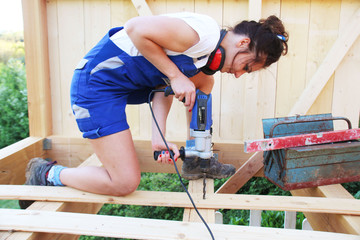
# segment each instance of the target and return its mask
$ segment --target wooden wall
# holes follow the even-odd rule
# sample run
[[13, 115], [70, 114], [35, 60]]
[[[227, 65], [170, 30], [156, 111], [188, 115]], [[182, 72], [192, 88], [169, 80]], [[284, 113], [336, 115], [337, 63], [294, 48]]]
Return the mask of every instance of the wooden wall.
[[[344, 116], [350, 118], [355, 128], [358, 124], [360, 104], [360, 39], [356, 40], [332, 75], [331, 68], [325, 69], [326, 57], [360, 6], [360, 2], [355, 0], [281, 0], [261, 0], [259, 14], [262, 18], [274, 13], [282, 19], [290, 35], [288, 56], [281, 58], [280, 62], [260, 72], [245, 75], [237, 79], [230, 75], [217, 73], [215, 86], [213, 92], [213, 140], [217, 142], [229, 142], [240, 143], [248, 139], [262, 138], [261, 118], [266, 118], [287, 116], [313, 78], [320, 67], [331, 72], [330, 78], [309, 110], [301, 113], [332, 113], [337, 116]], [[131, 0], [46, 0], [49, 55], [53, 134], [73, 137], [80, 136], [70, 106], [69, 91], [73, 70], [79, 61], [111, 27], [123, 25], [127, 19], [139, 15]], [[258, 19], [251, 5], [257, 1], [236, 0], [148, 0], [147, 3], [153, 14], [158, 14], [182, 11], [188, 11], [209, 14], [222, 26], [230, 26], [244, 19]], [[148, 105], [127, 107], [128, 120], [135, 139], [151, 139], [151, 120]], [[170, 113], [167, 129], [167, 140], [184, 140], [186, 136], [185, 111], [182, 105], [176, 101]], [[338, 50], [345, 52], [346, 46]]]

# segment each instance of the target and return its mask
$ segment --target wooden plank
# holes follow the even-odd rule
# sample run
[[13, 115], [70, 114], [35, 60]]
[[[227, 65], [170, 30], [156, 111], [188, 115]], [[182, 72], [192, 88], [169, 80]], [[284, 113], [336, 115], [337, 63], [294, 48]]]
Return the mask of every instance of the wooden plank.
[[[214, 124], [213, 133], [215, 139], [231, 141], [241, 141], [243, 134], [244, 112], [241, 106], [246, 106], [244, 97], [246, 93], [244, 77], [238, 78], [237, 80], [233, 74], [219, 73], [215, 75], [215, 83], [213, 91], [213, 118]], [[223, 1], [222, 25], [225, 28], [234, 26], [239, 22], [248, 18], [248, 1]], [[213, 9], [220, 9], [220, 6]]]
[[306, 87], [306, 75], [307, 53], [306, 49], [308, 48], [309, 38], [308, 31], [310, 16], [310, 9], [311, 1], [309, 0], [298, 1], [294, 0], [290, 0], [288, 1], [281, 1], [281, 12], [279, 15], [284, 23], [286, 28], [290, 35], [288, 43], [288, 47], [289, 49], [288, 54], [280, 58], [278, 64], [276, 97], [276, 117], [286, 116], [301, 94], [301, 91]]
[[[73, 213], [55, 212], [27, 210], [18, 210], [0, 209], [0, 230], [4, 230], [13, 229], [19, 231], [36, 231], [58, 233], [78, 234], [120, 238], [147, 239], [202, 239], [209, 239], [209, 234], [202, 223], [193, 223], [174, 221], [121, 217]], [[288, 240], [318, 239], [337, 240], [359, 240], [360, 236], [356, 235], [337, 234], [331, 233], [312, 231], [291, 230], [287, 229], [263, 228], [240, 226], [217, 224], [210, 225], [216, 239], [234, 239], [240, 236], [245, 239], [261, 240], [265, 239]], [[58, 221], [49, 221], [49, 219], [55, 219]], [[141, 231], [138, 230], [141, 225]]]
[[141, 16], [151, 16], [152, 14], [152, 12], [145, 0], [132, 0], [133, 3], [140, 17]]
[[[360, 89], [360, 82], [356, 76], [360, 76], [360, 60], [359, 56], [360, 50], [360, 38], [358, 38], [348, 52], [336, 70], [334, 84], [334, 90], [332, 102], [332, 113], [337, 116], [346, 116], [352, 122], [353, 126], [357, 126], [359, 122], [360, 96], [358, 93]], [[348, 21], [360, 6], [360, 1], [348, 0], [344, 0], [341, 2], [340, 23], [340, 31], [347, 26]], [[335, 129], [343, 129], [344, 125], [335, 124]]]
[[61, 165], [69, 167], [76, 167], [78, 166], [92, 155], [94, 151], [88, 140], [88, 139], [72, 137], [60, 136], [50, 136], [46, 138], [51, 141], [51, 145], [52, 145], [51, 149], [45, 151], [45, 157], [50, 159], [55, 160]]
[[262, 210], [250, 210], [250, 215], [249, 226], [252, 226], [261, 227], [261, 216]]
[[262, 0], [249, 0], [249, 4], [248, 17], [249, 20], [259, 21], [261, 17], [262, 7]]
[[[203, 179], [198, 179], [200, 180], [193, 180], [189, 182], [188, 190], [191, 195], [196, 195], [197, 199], [200, 196], [198, 195], [203, 193]], [[185, 208], [184, 211], [183, 217], [183, 221], [188, 222], [201, 222], [201, 220], [194, 208]], [[215, 223], [215, 210], [213, 209], [198, 209], [199, 212], [203, 218], [206, 222], [207, 223]], [[205, 197], [213, 194], [214, 192], [214, 180], [212, 179], [206, 179], [206, 193]]]
[[[96, 209], [96, 204], [71, 203], [66, 203], [66, 204], [59, 202], [48, 202], [45, 204], [42, 202], [34, 202], [27, 210], [55, 211], [85, 213], [96, 213], [99, 209]], [[27, 232], [17, 232], [12, 231], [8, 233], [4, 233], [0, 232], [0, 239], [13, 240], [72, 240], [77, 240], [79, 237], [79, 235], [59, 234], [50, 233], [32, 232], [31, 231]]]
[[[309, 26], [309, 39], [307, 51], [306, 81], [310, 80], [325, 57], [327, 53], [337, 38], [339, 33], [339, 19], [341, 8], [340, 4], [342, 0], [333, 0], [331, 1], [324, 0], [320, 1], [311, 1], [310, 19]], [[331, 112], [333, 94], [334, 92], [334, 75], [332, 75], [308, 111], [307, 114], [326, 113]]]
[[[36, 201], [26, 209], [28, 210], [55, 211], [73, 212], [84, 213], [97, 213], [100, 209], [104, 203], [86, 203], [76, 202], [78, 203], [70, 202], [65, 203], [63, 202], [44, 202]], [[64, 234], [46, 233], [32, 232], [32, 228], [28, 233], [20, 232], [15, 232], [5, 238], [8, 240], [39, 240], [39, 239], [43, 240], [48, 239], [67, 240], [78, 239], [79, 236], [70, 235]], [[102, 165], [94, 153], [93, 155], [79, 166], [100, 166]], [[29, 185], [24, 187], [30, 187]], [[0, 237], [2, 237], [1, 233]]]
[[133, 3], [127, 0], [118, 0], [116, 1], [112, 1], [110, 2], [111, 10], [110, 17], [111, 15], [111, 28], [116, 27], [123, 26], [126, 22], [127, 21], [133, 17], [135, 17], [138, 15], [134, 5]]
[[339, 130], [338, 131], [324, 132], [315, 133], [298, 135], [288, 136], [272, 138], [255, 140], [250, 140], [246, 141], [244, 146], [245, 152], [267, 151], [272, 150], [294, 147], [308, 146], [318, 144], [338, 142], [351, 140], [355, 140], [360, 138], [360, 129]]
[[[93, 153], [92, 147], [91, 146], [87, 139], [74, 137], [58, 136], [50, 136], [47, 138], [52, 140], [52, 149], [45, 152], [45, 157], [53, 159], [66, 166], [74, 167], [78, 165]], [[147, 140], [134, 140], [134, 143], [137, 155], [140, 162], [141, 172], [156, 172], [175, 173], [174, 165], [162, 164], [156, 163], [153, 159], [153, 154], [151, 146], [151, 141]], [[243, 152], [244, 146], [243, 144], [230, 143], [214, 142], [213, 151], [218, 154], [219, 162], [232, 164], [237, 168], [238, 168], [245, 163], [251, 154]], [[174, 142], [180, 149], [180, 146], [185, 146], [185, 142]], [[180, 169], [183, 162], [178, 160], [177, 165]], [[260, 172], [256, 176], [263, 176]]]
[[58, 34], [59, 53], [57, 63], [59, 65], [60, 77], [57, 81], [60, 81], [60, 89], [54, 89], [54, 91], [59, 91], [61, 96], [56, 111], [61, 111], [61, 132], [57, 134], [68, 136], [81, 136], [81, 133], [78, 129], [75, 118], [72, 112], [70, 100], [70, 90], [71, 82], [75, 68], [79, 62], [85, 55], [86, 51], [85, 46], [86, 42], [85, 35], [86, 27], [85, 22], [84, 1], [57, 1], [57, 32], [52, 34]]
[[18, 142], [4, 148], [0, 149], [0, 184], [23, 184], [25, 181], [25, 169], [28, 162], [31, 158], [42, 156], [44, 155], [43, 146], [43, 138], [37, 137], [29, 137]]
[[46, 1], [40, 0], [30, 1], [22, 0], [23, 13], [25, 50], [26, 72], [27, 78], [28, 100], [29, 126], [30, 136], [44, 137], [52, 134], [52, 123], [51, 108], [49, 63], [48, 44], [48, 37], [46, 15]]
[[284, 224], [284, 228], [291, 229], [296, 229], [296, 214], [298, 213], [294, 212], [285, 211]]
[[234, 175], [229, 178], [216, 192], [217, 193], [236, 193], [242, 186], [248, 182], [250, 178], [254, 176], [263, 166], [263, 158], [262, 153], [258, 152], [253, 155], [236, 171]]
[[52, 111], [52, 134], [60, 134], [63, 132], [62, 117], [62, 111], [60, 111], [60, 107], [62, 102], [62, 96], [60, 91], [62, 83], [60, 79], [61, 74], [59, 60], [60, 51], [59, 47], [58, 24], [58, 17], [57, 8], [58, 0], [50, 0], [46, 1], [47, 25], [48, 36], [49, 58], [49, 66], [51, 66], [50, 75], [51, 97], [51, 101], [52, 109], [56, 109], [56, 111]]
[[106, 34], [110, 28], [111, 22], [111, 15], [110, 0], [104, 0], [100, 1], [96, 0], [88, 0], [84, 2], [84, 19], [85, 41], [85, 51], [87, 52], [91, 50], [102, 38]]
[[360, 34], [360, 10], [359, 8], [352, 17], [345, 28], [343, 29], [338, 38], [329, 51], [327, 55], [321, 65], [317, 70], [301, 95], [288, 115], [293, 115], [298, 114], [302, 115], [306, 114], [319, 94], [346, 54]]
[[[328, 213], [319, 214], [311, 213], [304, 211], [305, 214], [313, 229], [317, 231], [327, 231], [331, 232], [344, 233], [355, 234], [360, 235], [360, 216], [352, 216], [340, 215]], [[303, 189], [295, 190], [291, 191], [293, 196], [307, 196], [327, 198], [329, 199], [333, 198], [354, 199], [354, 197], [339, 184], [334, 185], [324, 186], [314, 188]]]
[[[356, 215], [360, 215], [360, 200], [339, 198], [307, 197], [278, 196], [262, 195], [224, 194], [216, 194], [206, 193], [206, 199], [203, 199], [202, 190], [202, 185], [198, 184], [199, 189], [191, 194], [196, 206], [200, 209], [238, 209], [261, 210], [288, 211], [294, 211]], [[181, 192], [142, 191], [137, 191], [126, 196], [119, 197], [89, 193], [68, 187], [33, 186], [13, 185], [0, 185], [0, 199], [29, 199], [41, 201], [75, 202], [94, 203], [103, 203], [132, 205], [178, 207], [193, 208], [185, 192]], [[213, 184], [209, 183], [210, 187]]]

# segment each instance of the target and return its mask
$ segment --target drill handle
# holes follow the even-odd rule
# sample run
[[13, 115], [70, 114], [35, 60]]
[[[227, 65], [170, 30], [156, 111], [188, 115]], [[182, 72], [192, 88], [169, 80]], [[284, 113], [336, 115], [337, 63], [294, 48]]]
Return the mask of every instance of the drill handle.
[[[164, 90], [164, 96], [166, 97], [170, 95], [175, 95], [175, 93], [173, 91], [171, 86], [167, 86]], [[185, 103], [185, 98], [184, 99], [183, 97], [182, 102]]]
[[[185, 151], [184, 147], [181, 147], [179, 150], [180, 154], [180, 158], [183, 159], [185, 158]], [[154, 159], [156, 162], [159, 156], [163, 151], [154, 151]], [[171, 152], [170, 156], [174, 156], [174, 152], [171, 150], [169, 151]]]

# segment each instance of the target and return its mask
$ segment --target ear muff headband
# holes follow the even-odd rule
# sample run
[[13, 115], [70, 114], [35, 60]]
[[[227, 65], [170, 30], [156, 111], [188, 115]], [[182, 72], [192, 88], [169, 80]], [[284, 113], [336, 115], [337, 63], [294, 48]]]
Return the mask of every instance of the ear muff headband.
[[202, 72], [208, 75], [213, 75], [216, 71], [220, 70], [223, 66], [225, 61], [225, 50], [220, 45], [222, 41], [227, 33], [228, 32], [224, 29], [222, 29], [220, 33], [220, 38], [214, 51], [210, 54], [207, 64], [203, 67], [201, 69]]

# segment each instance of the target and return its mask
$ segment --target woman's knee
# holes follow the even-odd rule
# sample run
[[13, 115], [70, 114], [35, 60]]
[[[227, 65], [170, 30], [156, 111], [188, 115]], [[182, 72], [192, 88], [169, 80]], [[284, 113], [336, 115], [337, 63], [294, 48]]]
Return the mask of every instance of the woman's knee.
[[138, 187], [140, 183], [141, 177], [140, 173], [135, 173], [133, 174], [132, 174], [123, 178], [121, 178], [115, 181], [112, 181], [112, 185], [111, 190], [112, 191], [111, 195], [118, 196], [124, 196], [133, 193]]

